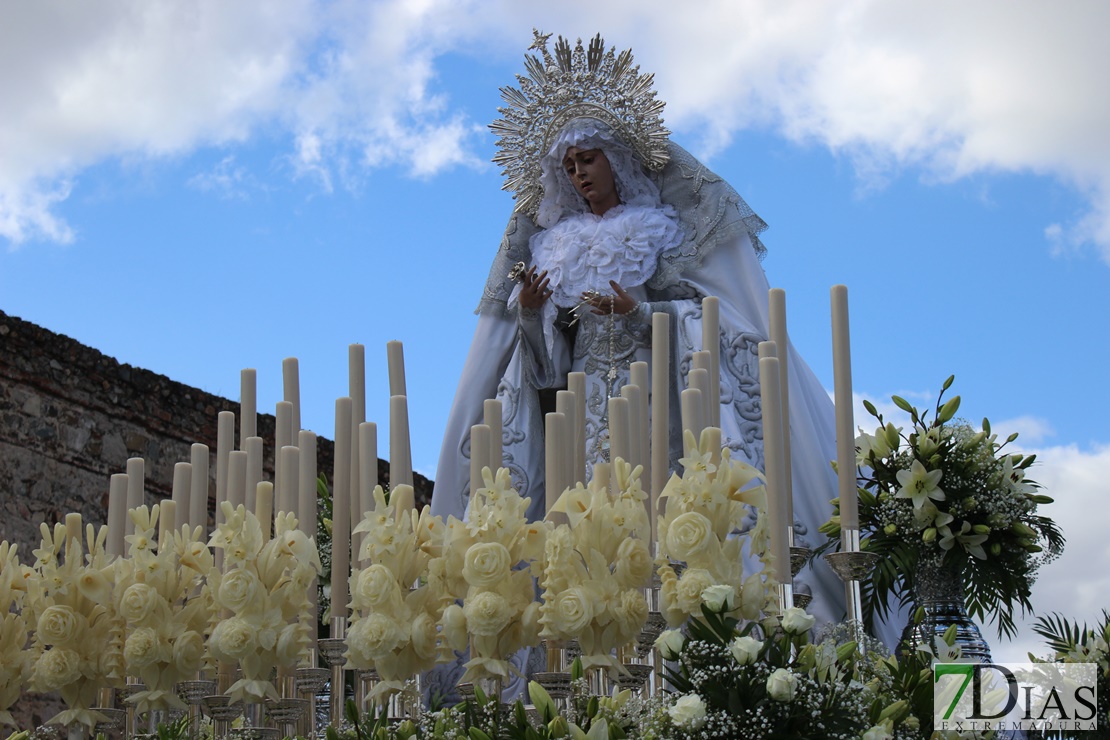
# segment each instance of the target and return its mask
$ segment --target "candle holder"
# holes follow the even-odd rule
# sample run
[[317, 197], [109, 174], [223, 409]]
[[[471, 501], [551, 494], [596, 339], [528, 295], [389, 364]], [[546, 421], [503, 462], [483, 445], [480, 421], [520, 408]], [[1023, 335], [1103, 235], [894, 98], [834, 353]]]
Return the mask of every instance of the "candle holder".
[[98, 707], [93, 710], [100, 714], [103, 718], [96, 723], [94, 730], [94, 736], [102, 734], [108, 737], [118, 734], [124, 729], [127, 717], [127, 713], [125, 710], [108, 707]]
[[643, 693], [648, 684], [654, 668], [651, 665], [642, 663], [623, 663], [624, 671], [619, 674], [616, 679], [616, 684], [620, 690], [630, 689], [634, 692]]
[[793, 597], [793, 602], [795, 607], [803, 609], [807, 609], [812, 600], [812, 593], [808, 585], [804, 583], [798, 583], [795, 587]]
[[[356, 705], [360, 713], [366, 713], [367, 709], [367, 698], [372, 692], [377, 683], [380, 681], [380, 675], [376, 669], [360, 669], [355, 672], [355, 699]], [[391, 696], [388, 701], [390, 709], [388, 716], [394, 718], [400, 716], [395, 713], [392, 698]]]
[[279, 740], [282, 736], [277, 729], [266, 727], [264, 723], [264, 704], [260, 702], [248, 702], [243, 706], [244, 726], [232, 734], [240, 740]]
[[343, 721], [345, 700], [344, 667], [346, 663], [345, 655], [347, 648], [345, 640], [347, 627], [347, 617], [333, 617], [331, 623], [331, 638], [319, 640], [319, 652], [331, 670], [330, 701], [330, 723], [337, 728], [341, 726]]
[[[317, 703], [317, 694], [327, 686], [330, 676], [330, 671], [326, 668], [305, 667], [296, 670], [296, 689], [298, 694], [308, 702], [308, 709], [302, 717], [301, 735], [310, 738], [315, 737], [319, 723]], [[312, 663], [316, 662], [316, 654], [314, 654]]]
[[184, 681], [177, 683], [177, 690], [179, 695], [188, 705], [190, 736], [195, 737], [198, 732], [202, 715], [202, 706], [205, 697], [214, 694], [216, 690], [216, 682], [212, 680], [197, 679], [197, 680]]
[[847, 622], [852, 625], [860, 652], [865, 653], [862, 603], [860, 581], [870, 576], [879, 558], [873, 553], [860, 551], [860, 534], [858, 529], [844, 529], [841, 539], [843, 549], [839, 552], [829, 553], [824, 556], [832, 569], [844, 583], [846, 591]]
[[266, 714], [277, 726], [277, 731], [281, 733], [278, 737], [297, 737], [297, 723], [307, 709], [309, 704], [308, 700], [297, 698], [284, 698], [276, 700], [271, 699], [266, 702]]
[[812, 549], [800, 546], [790, 546], [789, 549], [790, 556], [791, 576], [796, 577], [812, 555]]
[[224, 694], [217, 694], [204, 697], [203, 705], [208, 715], [212, 718], [214, 725], [214, 736], [217, 740], [228, 735], [233, 721], [241, 716], [241, 705], [231, 704], [230, 697]]

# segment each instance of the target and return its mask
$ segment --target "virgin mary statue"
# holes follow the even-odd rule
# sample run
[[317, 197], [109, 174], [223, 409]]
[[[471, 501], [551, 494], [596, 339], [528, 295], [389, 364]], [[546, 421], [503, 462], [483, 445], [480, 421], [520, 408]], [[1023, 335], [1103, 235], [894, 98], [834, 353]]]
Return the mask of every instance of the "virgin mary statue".
[[[668, 137], [649, 75], [641, 75], [629, 52], [605, 51], [601, 37], [573, 48], [561, 37], [549, 53], [546, 36], [537, 32], [519, 89], [505, 88], [503, 118], [490, 127], [500, 136], [498, 157], [517, 203], [493, 262], [478, 309], [479, 320], [448, 421], [435, 480], [432, 513], [462, 518], [469, 495], [470, 427], [482, 423], [484, 399], [501, 400], [503, 460], [520, 495], [532, 498], [532, 517], [544, 515], [544, 488], [544, 393], [566, 387], [569, 371], [586, 373], [586, 454], [592, 462], [607, 457], [607, 399], [628, 382], [631, 362], [650, 359], [652, 313], [664, 312], [670, 316], [669, 397], [650, 399], [651, 406], [670, 405], [670, 470], [677, 470], [682, 451], [679, 404], [695, 352], [702, 348], [702, 299], [719, 297], [720, 428], [733, 457], [764, 470], [757, 346], [768, 338], [768, 282], [761, 265], [765, 249], [758, 236], [767, 226], [731, 187]], [[827, 392], [798, 354], [790, 348], [788, 369], [795, 542], [813, 548], [823, 541], [816, 528], [828, 518], [837, 483], [829, 462], [835, 457], [834, 410]], [[797, 578], [812, 592], [811, 612], [824, 622], [840, 621], [844, 614], [844, 591], [838, 579], [822, 563]]]

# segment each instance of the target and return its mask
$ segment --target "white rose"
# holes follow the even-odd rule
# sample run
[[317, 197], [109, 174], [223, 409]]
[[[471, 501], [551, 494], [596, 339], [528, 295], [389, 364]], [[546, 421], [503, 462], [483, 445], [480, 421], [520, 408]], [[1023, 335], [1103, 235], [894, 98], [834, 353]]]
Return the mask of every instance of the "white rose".
[[701, 597], [707, 608], [711, 611], [719, 614], [725, 612], [726, 606], [730, 608], [736, 604], [735, 592], [732, 586], [720, 584], [716, 584], [708, 587], [702, 591]]
[[209, 645], [214, 656], [219, 660], [229, 662], [236, 661], [253, 653], [258, 649], [258, 643], [256, 635], [256, 627], [244, 619], [237, 617], [232, 617], [220, 621], [211, 634], [209, 640]]
[[82, 621], [72, 607], [64, 605], [53, 605], [46, 608], [40, 616], [37, 623], [37, 634], [47, 644], [57, 646], [68, 646], [80, 637], [79, 622]]
[[862, 736], [860, 740], [893, 740], [894, 736], [884, 725], [876, 725], [867, 730]]
[[237, 614], [242, 614], [249, 611], [256, 611], [263, 606], [265, 598], [265, 591], [259, 579], [252, 571], [240, 568], [235, 568], [224, 574], [220, 581], [217, 596], [217, 600], [219, 604]]
[[461, 607], [456, 604], [451, 604], [444, 610], [441, 622], [443, 627], [443, 635], [451, 649], [461, 651], [466, 649], [468, 642], [468, 636], [466, 624], [466, 618]]
[[376, 661], [388, 659], [397, 648], [401, 647], [407, 638], [402, 626], [386, 615], [379, 613], [373, 613], [357, 621], [348, 636], [348, 648], [366, 661]]
[[43, 692], [54, 691], [80, 678], [80, 657], [75, 651], [61, 648], [52, 648], [41, 654], [35, 664], [32, 680], [32, 689]]
[[421, 658], [425, 660], [432, 660], [436, 654], [437, 626], [436, 622], [427, 612], [422, 612], [416, 618], [412, 626], [411, 641], [414, 652]]
[[123, 654], [129, 669], [136, 671], [151, 665], [165, 661], [168, 657], [168, 646], [164, 644], [155, 630], [145, 627], [140, 627], [131, 632], [125, 641]]
[[564, 590], [557, 594], [550, 607], [548, 619], [553, 623], [553, 627], [559, 632], [568, 636], [576, 636], [583, 631], [593, 618], [594, 612], [590, 598], [586, 591], [579, 587], [572, 587]]
[[375, 610], [386, 610], [398, 604], [401, 598], [400, 591], [393, 573], [386, 566], [379, 564], [374, 564], [360, 571], [355, 586], [355, 595], [359, 604]]
[[697, 512], [688, 512], [678, 516], [669, 525], [666, 536], [667, 553], [673, 558], [680, 561], [688, 561], [691, 556], [699, 554], [707, 548], [713, 536], [712, 523], [708, 518]]
[[698, 694], [688, 694], [679, 698], [668, 710], [669, 717], [677, 727], [688, 730], [696, 730], [706, 723], [706, 705]]
[[680, 630], [666, 630], [659, 635], [654, 644], [659, 651], [662, 658], [666, 660], [678, 660], [685, 642], [685, 638]]
[[800, 634], [808, 632], [815, 625], [816, 617], [806, 614], [805, 610], [797, 607], [790, 607], [785, 611], [782, 621], [782, 627], [785, 632], [792, 634]]
[[195, 673], [201, 666], [204, 650], [203, 636], [194, 631], [187, 631], [182, 634], [174, 641], [173, 650], [173, 662], [176, 670], [180, 673], [187, 675]]
[[620, 587], [628, 589], [642, 587], [650, 580], [653, 569], [653, 563], [648, 547], [643, 540], [631, 538], [625, 538], [618, 548], [616, 559], [616, 566], [614, 574]]
[[692, 568], [686, 570], [678, 581], [675, 592], [675, 598], [680, 609], [687, 614], [701, 615], [702, 593], [715, 583], [712, 576], [706, 569]]
[[615, 606], [614, 617], [618, 624], [619, 631], [623, 636], [632, 637], [638, 635], [647, 619], [648, 613], [648, 605], [643, 593], [638, 589], [627, 589], [621, 593], [619, 603]]
[[467, 624], [471, 632], [477, 635], [491, 636], [499, 635], [509, 623], [513, 616], [511, 608], [505, 598], [496, 593], [487, 591], [478, 594], [474, 597], [467, 600], [463, 608]]
[[797, 677], [787, 669], [783, 668], [778, 668], [767, 678], [766, 688], [769, 695], [774, 699], [781, 702], [788, 702], [792, 701], [795, 695], [797, 681]]
[[128, 587], [124, 592], [120, 600], [119, 613], [130, 623], [134, 624], [141, 623], [151, 615], [161, 598], [157, 591], [146, 583], [138, 582]]
[[740, 636], [733, 639], [729, 645], [731, 653], [740, 665], [746, 665], [752, 663], [758, 658], [763, 646], [763, 642], [749, 636]]
[[467, 549], [464, 560], [463, 575], [469, 585], [481, 588], [491, 588], [497, 585], [508, 576], [511, 565], [511, 557], [507, 548], [499, 543], [491, 542], [474, 544]]

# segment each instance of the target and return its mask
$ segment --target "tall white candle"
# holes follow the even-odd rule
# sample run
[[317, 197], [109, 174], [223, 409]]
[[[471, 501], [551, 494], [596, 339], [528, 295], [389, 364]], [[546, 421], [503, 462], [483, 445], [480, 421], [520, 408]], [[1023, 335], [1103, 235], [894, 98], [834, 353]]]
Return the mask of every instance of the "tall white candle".
[[240, 413], [240, 448], [245, 449], [244, 445], [246, 440], [257, 435], [257, 373], [255, 369], [242, 369], [241, 374]]
[[402, 342], [394, 340], [387, 342], [387, 358], [390, 396], [407, 396], [403, 347]]
[[390, 400], [390, 481], [391, 487], [401, 484], [413, 485], [410, 449], [407, 398], [403, 395], [393, 395]]
[[629, 419], [629, 404], [628, 399], [621, 397], [609, 397], [608, 404], [611, 467], [610, 474], [610, 493], [616, 495], [619, 491], [616, 461], [621, 460], [628, 462], [630, 458], [630, 441], [631, 431]]
[[564, 414], [564, 421], [562, 427], [562, 450], [560, 456], [562, 463], [559, 483], [564, 487], [573, 487], [575, 480], [575, 448], [574, 444], [576, 425], [576, 415], [577, 407], [576, 394], [569, 390], [561, 390], [556, 392], [556, 405], [555, 412]]
[[577, 371], [568, 373], [568, 390], [575, 394], [574, 428], [567, 431], [568, 436], [573, 436], [572, 444], [574, 457], [572, 466], [573, 474], [567, 485], [571, 486], [580, 482], [585, 483], [587, 479], [586, 472], [586, 456], [585, 452], [586, 438], [586, 373]]
[[[331, 613], [333, 617], [348, 617], [350, 564], [350, 467], [351, 441], [350, 437], [352, 406], [350, 397], [343, 397], [336, 400], [333, 487], [333, 538], [331, 583], [332, 603]], [[333, 632], [333, 637], [340, 636]]]
[[173, 547], [173, 533], [176, 529], [176, 523], [177, 503], [170, 499], [163, 499], [159, 504], [159, 519], [158, 550], [168, 547]]
[[[352, 530], [354, 530], [373, 506], [373, 489], [376, 484], [377, 460], [377, 428], [374, 422], [360, 422], [357, 433], [358, 481], [357, 497], [355, 495], [354, 478], [352, 478]], [[364, 534], [352, 532], [352, 553], [356, 559], [356, 563], [360, 561]]]
[[472, 494], [479, 489], [485, 487], [482, 471], [484, 467], [488, 467], [490, 452], [490, 427], [484, 424], [471, 426], [470, 455], [470, 490]]
[[107, 553], [114, 556], [121, 557], [125, 554], [125, 535], [127, 518], [127, 500], [128, 478], [124, 472], [110, 475], [108, 518], [108, 534], [106, 542]]
[[669, 477], [669, 414], [670, 392], [669, 384], [670, 370], [670, 322], [668, 313], [654, 312], [652, 319], [651, 385], [651, 490], [650, 496], [652, 543], [656, 541], [658, 533], [657, 522], [660, 495]]
[[230, 453], [234, 446], [235, 414], [229, 411], [222, 411], [218, 413], [217, 424], [216, 488], [216, 523], [223, 523], [223, 516], [220, 506], [223, 501], [227, 500], [228, 463]]
[[650, 487], [651, 483], [650, 460], [650, 432], [649, 399], [650, 394], [649, 363], [642, 361], [637, 361], [630, 364], [630, 383], [640, 389], [638, 396], [638, 412], [633, 416], [640, 421], [634, 423], [634, 432], [638, 439], [639, 458], [638, 463], [643, 466], [641, 481], [643, 486]]
[[255, 508], [255, 497], [257, 489], [257, 484], [263, 480], [263, 469], [264, 443], [261, 437], [254, 436], [247, 439], [245, 443], [244, 448], [247, 453], [247, 464], [245, 478], [245, 498], [244, 503], [246, 509], [253, 512]]
[[[145, 462], [143, 458], [129, 458], [126, 465], [128, 486], [127, 491], [127, 510], [136, 509], [145, 504]], [[125, 525], [126, 536], [134, 533], [134, 523], [128, 514]]]
[[242, 450], [234, 450], [229, 454], [228, 469], [228, 500], [235, 509], [241, 505], [245, 506], [246, 500], [246, 474], [249, 461], [249, 453]]
[[352, 532], [352, 556], [357, 564], [361, 552], [362, 534], [353, 533], [366, 509], [361, 494], [367, 477], [373, 478], [376, 473], [376, 465], [368, 471], [369, 475], [364, 477], [360, 449], [359, 427], [366, 419], [365, 347], [360, 344], [351, 344], [348, 348], [349, 378], [349, 395], [352, 401], [351, 430], [350, 436], [352, 447], [350, 457], [350, 517]]
[[275, 421], [275, 434], [274, 449], [279, 452], [283, 447], [291, 445], [295, 431], [293, 425], [293, 404], [287, 401], [281, 401], [276, 404]]
[[191, 464], [186, 462], [178, 462], [174, 465], [171, 495], [176, 505], [179, 520], [181, 524], [190, 524], [191, 509], [189, 498], [191, 491]]
[[[688, 387], [697, 390], [701, 393], [702, 408], [701, 417], [703, 423], [703, 427], [710, 426], [711, 410], [709, 404], [710, 391], [709, 372], [708, 367], [695, 367], [689, 371], [688, 378]], [[703, 355], [702, 362], [708, 366], [708, 355]], [[699, 352], [694, 355], [701, 355], [704, 353]], [[695, 432], [696, 436], [701, 432]]]
[[628, 444], [628, 456], [627, 460], [634, 468], [642, 463], [642, 455], [640, 447], [640, 441], [642, 426], [640, 415], [640, 386], [629, 384], [621, 387], [621, 398], [628, 402], [629, 435]]
[[[792, 490], [792, 464], [789, 392], [789, 343], [787, 325], [785, 293], [784, 289], [774, 288], [769, 291], [769, 319], [770, 337], [776, 346], [776, 355], [779, 359], [781, 413], [783, 428], [783, 451], [785, 472], [784, 487], [784, 499], [786, 503], [787, 522], [793, 522]], [[793, 544], [793, 531], [791, 526], [788, 530], [791, 534], [789, 545]]]
[[[299, 470], [300, 478], [298, 497], [298, 529], [315, 541], [317, 532], [317, 438], [315, 433], [307, 430], [300, 430], [298, 437], [298, 447], [300, 454]], [[317, 579], [314, 575], [308, 589], [308, 595], [310, 603], [310, 614], [309, 621], [314, 627], [310, 631], [310, 640], [309, 649], [311, 654], [317, 650], [317, 631], [315, 627], [318, 623]]]
[[266, 480], [257, 485], [255, 497], [256, 507], [254, 513], [260, 524], [262, 532], [263, 542], [269, 541], [272, 537], [272, 530], [274, 499], [274, 485]]
[[299, 450], [296, 446], [291, 445], [281, 448], [278, 462], [281, 473], [281, 487], [278, 492], [277, 505], [277, 513], [297, 513], [299, 508], [297, 502], [300, 483], [299, 469], [300, 455]]
[[719, 465], [721, 460], [722, 436], [720, 427], [707, 427], [702, 430], [700, 440], [701, 446], [709, 450], [711, 455], [710, 462], [714, 465]]
[[291, 439], [295, 441], [296, 435], [300, 430], [300, 411], [301, 405], [300, 396], [299, 363], [297, 357], [284, 358], [282, 365], [283, 373], [283, 400], [290, 403], [292, 408], [291, 413], [292, 434]]
[[782, 488], [785, 476], [784, 462], [782, 454], [782, 433], [778, 357], [764, 357], [759, 359], [765, 469], [768, 505], [768, 538], [773, 562], [772, 567], [775, 579], [781, 584], [790, 584], [791, 577], [787, 539], [787, 523], [784, 519], [785, 511]]
[[550, 412], [545, 415], [545, 513], [550, 514], [552, 509], [567, 486], [562, 476], [566, 466], [563, 457], [565, 450], [566, 416], [558, 412]]
[[202, 527], [206, 538], [209, 532], [209, 487], [210, 483], [209, 446], [195, 442], [191, 447], [190, 461], [192, 472], [190, 503], [191, 512], [190, 517], [190, 523], [194, 528], [198, 526]]
[[72, 512], [65, 515], [65, 521], [66, 541], [64, 555], [67, 559], [71, 547], [77, 547], [73, 551], [75, 555], [75, 561], [82, 565], [84, 548], [82, 536], [82, 516], [78, 513]]
[[483, 421], [490, 429], [491, 440], [489, 466], [494, 474], [502, 466], [503, 458], [503, 430], [502, 407], [501, 401], [497, 399], [486, 399], [483, 404]]
[[707, 426], [720, 427], [720, 343], [719, 298], [715, 296], [710, 296], [703, 299], [702, 304], [703, 315], [702, 324], [702, 345], [704, 350], [710, 352], [710, 361], [707, 369], [709, 373], [709, 397], [705, 399], [707, 407], [710, 411], [710, 415], [706, 420]]
[[857, 479], [851, 369], [849, 320], [847, 286], [837, 285], [831, 289], [834, 379], [834, 398], [836, 413], [837, 461], [841, 524], [842, 529], [859, 529]]
[[683, 455], [689, 454], [690, 450], [686, 449], [686, 438], [685, 431], [692, 431], [695, 442], [700, 439], [701, 432], [704, 427], [704, 407], [701, 390], [694, 388], [687, 388], [680, 393], [680, 405], [681, 421], [683, 429]]

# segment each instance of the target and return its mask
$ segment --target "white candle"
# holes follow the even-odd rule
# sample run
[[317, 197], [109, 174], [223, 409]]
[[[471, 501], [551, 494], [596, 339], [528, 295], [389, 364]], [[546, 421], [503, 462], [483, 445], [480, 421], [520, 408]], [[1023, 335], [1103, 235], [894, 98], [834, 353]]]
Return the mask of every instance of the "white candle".
[[486, 399], [483, 404], [483, 421], [485, 425], [489, 426], [491, 439], [489, 466], [494, 474], [502, 467], [503, 457], [503, 426], [501, 401], [497, 399]]
[[[789, 343], [787, 327], [785, 293], [784, 289], [774, 288], [769, 291], [769, 311], [770, 337], [776, 346], [776, 355], [779, 359], [780, 379], [781, 413], [783, 428], [783, 451], [785, 474], [783, 490], [788, 522], [793, 522], [792, 489], [792, 460], [790, 430], [789, 377]], [[791, 536], [789, 544], [793, 544], [793, 532], [792, 527], [787, 529]]]
[[272, 530], [274, 499], [274, 485], [266, 480], [257, 484], [255, 497], [256, 507], [254, 513], [260, 524], [262, 533], [263, 542], [269, 541], [272, 536]]
[[[347, 618], [350, 569], [350, 466], [351, 442], [350, 438], [352, 403], [348, 396], [336, 400], [333, 487], [333, 538], [331, 583], [332, 601], [331, 616]], [[333, 630], [333, 637], [340, 637]]]
[[239, 440], [242, 449], [246, 440], [257, 435], [257, 374], [255, 369], [242, 369], [241, 374], [240, 415], [240, 431]]
[[652, 542], [658, 537], [657, 518], [659, 514], [659, 497], [669, 477], [669, 411], [670, 343], [669, 339], [670, 323], [668, 313], [654, 312], [652, 319], [651, 381], [651, 520]]
[[[688, 378], [688, 387], [700, 391], [701, 395], [702, 406], [701, 417], [703, 421], [703, 428], [711, 425], [711, 411], [709, 403], [710, 391], [709, 371], [707, 367], [695, 367], [689, 371]], [[708, 366], [708, 356], [704, 355], [701, 361]], [[699, 352], [694, 355], [701, 355], [704, 353]], [[700, 432], [695, 432], [696, 436], [700, 435]]]
[[[137, 509], [145, 504], [145, 463], [143, 458], [129, 458], [126, 465], [128, 486], [126, 502], [128, 510]], [[134, 534], [134, 523], [128, 514], [125, 524], [126, 535]]]
[[637, 361], [630, 364], [630, 383], [639, 388], [638, 401], [639, 410], [635, 417], [640, 420], [634, 426], [634, 431], [638, 439], [639, 456], [638, 463], [643, 466], [641, 481], [642, 485], [649, 487], [651, 483], [650, 460], [650, 434], [649, 397], [651, 388], [649, 378], [649, 363], [642, 361]]
[[[307, 430], [300, 430], [298, 437], [300, 483], [298, 495], [298, 528], [306, 535], [315, 541], [317, 532], [317, 438], [315, 433]], [[309, 650], [313, 653], [317, 650], [318, 603], [317, 596], [317, 580], [314, 574], [308, 589], [308, 596], [310, 603], [309, 616], [308, 620], [311, 625]]]
[[275, 434], [274, 449], [279, 452], [283, 447], [291, 445], [294, 433], [293, 420], [293, 404], [287, 401], [281, 401], [276, 404], [275, 419]]
[[640, 447], [640, 441], [642, 426], [640, 415], [640, 387], [629, 383], [621, 388], [621, 398], [628, 402], [629, 435], [628, 444], [628, 456], [627, 460], [634, 468], [642, 463], [642, 453]]
[[[359, 344], [351, 344], [348, 348], [349, 378], [349, 395], [352, 401], [351, 430], [350, 436], [352, 447], [350, 457], [350, 518], [352, 530], [356, 528], [366, 508], [361, 495], [366, 477], [363, 475], [362, 458], [359, 447], [360, 443], [359, 428], [366, 418], [365, 346]], [[361, 549], [362, 534], [352, 534], [351, 552], [357, 563]], [[368, 472], [370, 478], [375, 477], [376, 463]]]
[[791, 578], [787, 539], [787, 523], [784, 519], [785, 511], [782, 488], [785, 476], [784, 461], [782, 455], [782, 433], [778, 357], [764, 357], [759, 359], [765, 470], [768, 505], [768, 534], [774, 578], [781, 584], [791, 584]]
[[80, 565], [83, 565], [83, 560], [82, 523], [82, 519], [80, 513], [69, 513], [65, 515], [65, 522], [66, 540], [64, 556], [68, 559], [71, 546], [77, 548], [74, 552], [75, 561]]
[[159, 523], [158, 546], [159, 551], [166, 547], [173, 547], [173, 533], [176, 528], [176, 523], [177, 503], [171, 499], [163, 499], [159, 505]]
[[235, 509], [241, 505], [245, 506], [246, 500], [246, 474], [249, 461], [249, 453], [242, 450], [234, 450], [229, 454], [228, 469], [228, 500]]
[[300, 431], [300, 397], [299, 364], [297, 357], [284, 358], [282, 365], [283, 373], [283, 400], [290, 403], [292, 408], [291, 420], [292, 428], [292, 434], [291, 439], [295, 440], [296, 433]]
[[291, 445], [281, 448], [278, 463], [280, 468], [281, 486], [278, 490], [277, 513], [297, 513], [299, 508], [297, 502], [300, 484], [299, 467], [300, 455], [299, 450], [296, 446]]
[[568, 390], [561, 390], [556, 393], [556, 412], [564, 415], [564, 421], [562, 427], [562, 450], [560, 456], [562, 463], [559, 483], [565, 487], [572, 487], [575, 482], [575, 455], [574, 438], [575, 440], [577, 402], [575, 393]]
[[127, 518], [127, 500], [128, 478], [124, 473], [111, 474], [110, 480], [108, 518], [108, 534], [106, 542], [107, 554], [121, 558], [125, 553], [125, 535]]
[[574, 452], [573, 467], [572, 465], [573, 475], [566, 485], [574, 485], [580, 482], [585, 483], [587, 479], [586, 474], [586, 456], [585, 452], [586, 438], [586, 377], [584, 372], [569, 372], [568, 377], [568, 390], [575, 394], [575, 404], [574, 427], [567, 432], [574, 437], [572, 443]]
[[714, 465], [719, 465], [721, 460], [722, 434], [719, 427], [707, 427], [702, 430], [700, 441], [702, 447], [709, 450], [711, 455], [710, 462]]
[[390, 392], [391, 396], [407, 396], [404, 358], [402, 342], [394, 340], [387, 342], [387, 360]]
[[837, 461], [841, 524], [842, 529], [859, 529], [857, 479], [851, 369], [847, 286], [837, 285], [831, 289], [834, 380], [834, 398], [836, 413]]
[[191, 507], [189, 499], [191, 491], [191, 464], [186, 462], [178, 462], [174, 465], [171, 495], [176, 507], [181, 524], [190, 524]]
[[390, 480], [391, 488], [402, 484], [413, 485], [410, 451], [407, 399], [404, 395], [393, 395], [390, 400]]
[[209, 448], [205, 444], [195, 443], [191, 447], [190, 462], [191, 466], [190, 523], [194, 528], [198, 526], [202, 527], [205, 541], [209, 532]]
[[[377, 458], [377, 431], [376, 424], [372, 422], [361, 422], [358, 426], [357, 436], [358, 478], [359, 483], [357, 496], [352, 495], [352, 530], [361, 522], [366, 512], [373, 507], [373, 489], [376, 484]], [[361, 559], [362, 544], [364, 537], [363, 533], [352, 533], [352, 550], [357, 562]], [[354, 486], [352, 477], [352, 492], [354, 492]]]
[[230, 453], [234, 446], [235, 414], [229, 411], [222, 411], [218, 414], [217, 425], [216, 487], [216, 523], [223, 523], [223, 516], [220, 506], [223, 501], [227, 500], [228, 463]]
[[683, 432], [683, 451], [684, 455], [690, 454], [690, 450], [686, 448], [686, 438], [685, 431], [692, 431], [695, 442], [700, 439], [701, 432], [704, 427], [704, 407], [701, 390], [693, 388], [687, 388], [680, 393], [680, 409]]
[[490, 434], [490, 427], [484, 424], [471, 426], [470, 461], [470, 490], [472, 494], [479, 489], [485, 487], [482, 471], [484, 467], [488, 467], [491, 443]]
[[710, 352], [710, 361], [707, 369], [709, 373], [709, 396], [706, 400], [706, 405], [710, 410], [710, 415], [706, 420], [707, 426], [720, 427], [720, 341], [719, 298], [715, 296], [710, 296], [703, 299], [702, 304], [703, 315], [702, 324], [702, 345], [704, 350]]
[[258, 483], [263, 480], [263, 469], [264, 443], [261, 437], [254, 436], [247, 439], [244, 448], [247, 453], [247, 462], [244, 487], [245, 493], [244, 505], [247, 510], [254, 511], [255, 507], [255, 497]]
[[628, 463], [630, 456], [630, 442], [629, 403], [627, 399], [622, 397], [609, 397], [608, 404], [611, 467], [610, 474], [610, 492], [614, 495], [619, 493], [616, 461], [621, 460]]
[[566, 482], [561, 478], [566, 464], [563, 457], [565, 447], [566, 415], [556, 412], [550, 412], [545, 415], [545, 514], [550, 515], [552, 509], [566, 487]]

